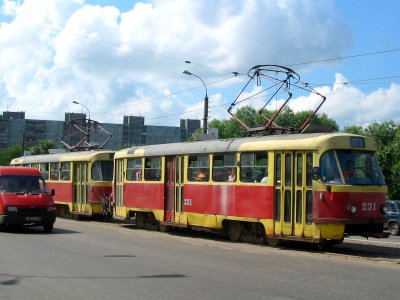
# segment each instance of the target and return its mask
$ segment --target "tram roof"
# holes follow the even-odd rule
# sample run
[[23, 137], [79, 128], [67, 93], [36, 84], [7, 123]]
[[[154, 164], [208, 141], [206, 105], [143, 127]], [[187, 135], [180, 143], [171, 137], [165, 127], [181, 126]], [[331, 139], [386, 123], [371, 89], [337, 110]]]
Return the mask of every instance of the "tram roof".
[[105, 154], [110, 154], [109, 160], [113, 158], [114, 151], [108, 150], [91, 150], [93, 151], [70, 152], [50, 154], [32, 155], [28, 156], [24, 156], [13, 159], [11, 162], [12, 165], [19, 164], [38, 163], [49, 162], [72, 161], [78, 161], [91, 160], [99, 156], [103, 156]]
[[[115, 152], [115, 158], [130, 156], [147, 156], [170, 155], [197, 154], [245, 151], [280, 150], [317, 150], [326, 147], [330, 143], [334, 143], [338, 144], [342, 139], [342, 148], [346, 148], [353, 149], [350, 145], [349, 137], [360, 137], [365, 138], [366, 150], [376, 150], [375, 142], [370, 138], [358, 135], [343, 133], [311, 133], [309, 134], [291, 134], [253, 137], [230, 139], [212, 140], [164, 144], [141, 146], [137, 146]], [[349, 141], [347, 146], [344, 145]]]

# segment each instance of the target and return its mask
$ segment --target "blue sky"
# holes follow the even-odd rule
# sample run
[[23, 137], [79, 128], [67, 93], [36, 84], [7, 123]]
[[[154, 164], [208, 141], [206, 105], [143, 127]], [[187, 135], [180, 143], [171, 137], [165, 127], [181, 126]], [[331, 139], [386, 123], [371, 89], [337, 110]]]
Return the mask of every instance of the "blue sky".
[[[301, 80], [309, 83], [328, 98], [320, 111], [335, 119], [341, 127], [389, 120], [400, 121], [400, 0], [356, 0], [283, 0], [279, 1], [235, 0], [156, 0], [152, 1], [50, 0], [3, 0], [0, 13], [0, 103], [2, 111], [26, 111], [26, 118], [63, 120], [65, 112], [86, 112], [82, 107], [71, 103], [75, 100], [88, 106], [93, 118], [100, 122], [121, 123], [124, 115], [144, 115], [146, 124], [179, 126], [179, 118], [203, 118], [204, 85], [196, 78], [182, 74], [184, 68], [199, 76], [206, 83], [210, 100], [209, 118], [229, 119], [228, 108], [248, 80], [246, 73], [252, 66], [260, 64], [275, 64], [289, 66], [301, 76]], [[319, 101], [314, 94], [295, 93], [290, 105], [296, 111], [315, 108]], [[259, 108], [268, 99], [267, 95], [263, 98], [243, 103]], [[256, 93], [261, 88], [251, 83], [245, 92], [246, 96]], [[277, 107], [285, 98], [281, 93], [274, 100], [270, 109]], [[240, 72], [241, 76], [234, 77], [232, 72]]]

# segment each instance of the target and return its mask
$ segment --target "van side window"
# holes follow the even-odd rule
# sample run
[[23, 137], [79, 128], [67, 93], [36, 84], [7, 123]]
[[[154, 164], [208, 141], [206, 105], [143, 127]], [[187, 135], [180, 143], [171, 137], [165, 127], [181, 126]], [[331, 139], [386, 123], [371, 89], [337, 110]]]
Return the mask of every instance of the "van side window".
[[264, 152], [249, 152], [241, 153], [240, 176], [240, 182], [266, 183], [268, 180], [268, 153], [263, 151]]
[[210, 163], [209, 156], [207, 155], [193, 155], [188, 157], [188, 170], [187, 174], [188, 178], [187, 177], [188, 181], [203, 181], [201, 182], [209, 181], [210, 169]]

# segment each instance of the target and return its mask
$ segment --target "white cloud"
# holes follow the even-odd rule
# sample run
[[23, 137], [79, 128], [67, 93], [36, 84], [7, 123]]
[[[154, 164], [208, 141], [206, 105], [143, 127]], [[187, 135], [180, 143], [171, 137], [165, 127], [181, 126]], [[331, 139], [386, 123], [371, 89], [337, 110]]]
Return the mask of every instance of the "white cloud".
[[[141, 115], [160, 124], [178, 125], [177, 119], [181, 116], [202, 119], [204, 92], [202, 85], [196, 78], [183, 75], [181, 70], [188, 68], [208, 83], [233, 75], [222, 70], [244, 72], [256, 64], [288, 64], [339, 56], [351, 45], [351, 32], [337, 13], [334, 1], [293, 0], [277, 1], [235, 0], [173, 1], [157, 0], [138, 3], [130, 10], [122, 13], [115, 7], [104, 7], [85, 4], [84, 0], [33, 0], [17, 1], [5, 0], [1, 9], [2, 14], [14, 18], [2, 22], [0, 28], [1, 107], [16, 111], [26, 111], [27, 118], [62, 119], [65, 111], [81, 111], [77, 106], [71, 104], [73, 99], [87, 105], [99, 121], [121, 123], [123, 115]], [[325, 87], [328, 99], [324, 107], [331, 118], [339, 118], [344, 121], [365, 121], [365, 115], [347, 112], [360, 107], [365, 111], [373, 107], [375, 97], [398, 98], [398, 85], [366, 95], [356, 88], [349, 86]], [[228, 117], [226, 109], [243, 86], [244, 77], [237, 78], [208, 86], [210, 102], [210, 119]], [[340, 112], [339, 104], [352, 108]], [[199, 88], [181, 94], [180, 92], [198, 86]], [[311, 95], [308, 100], [314, 104], [316, 99]], [[193, 61], [190, 65], [184, 64], [185, 60]], [[160, 116], [175, 116], [160, 120]]]

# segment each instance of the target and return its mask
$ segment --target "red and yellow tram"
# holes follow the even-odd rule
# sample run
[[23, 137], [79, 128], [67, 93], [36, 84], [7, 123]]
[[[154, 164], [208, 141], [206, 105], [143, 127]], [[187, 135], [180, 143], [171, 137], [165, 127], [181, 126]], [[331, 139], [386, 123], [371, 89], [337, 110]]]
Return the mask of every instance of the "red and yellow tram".
[[[162, 231], [172, 227], [182, 227], [221, 231], [226, 233], [231, 240], [263, 239], [273, 246], [284, 240], [295, 240], [319, 243], [342, 241], [346, 234], [355, 234], [367, 237], [384, 237], [383, 229], [385, 202], [387, 188], [375, 155], [376, 143], [368, 137], [341, 133], [315, 133], [311, 134], [293, 134], [145, 146], [116, 151], [114, 158], [114, 171], [113, 194], [115, 202], [114, 216], [121, 218], [136, 217], [137, 228], [158, 226]], [[347, 170], [352, 162], [353, 170]]]
[[112, 189], [113, 161], [114, 151], [85, 151], [81, 152], [74, 152], [17, 157], [11, 161], [11, 165], [28, 166], [34, 167], [40, 170], [50, 189], [55, 189], [54, 201], [57, 207], [57, 211], [60, 216], [71, 214], [75, 216], [83, 215], [88, 216], [112, 216]]

